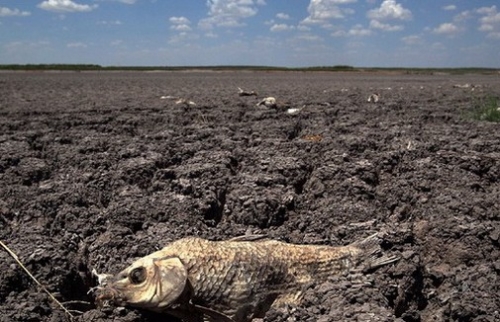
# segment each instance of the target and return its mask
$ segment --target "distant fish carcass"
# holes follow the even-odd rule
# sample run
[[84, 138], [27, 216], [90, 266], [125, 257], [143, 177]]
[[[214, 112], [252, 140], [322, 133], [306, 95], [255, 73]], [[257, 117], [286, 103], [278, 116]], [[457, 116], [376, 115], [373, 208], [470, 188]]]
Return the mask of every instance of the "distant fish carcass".
[[378, 93], [374, 93], [370, 95], [367, 100], [369, 102], [377, 103], [379, 101], [379, 97], [380, 98]]
[[263, 105], [270, 108], [276, 107], [277, 105], [276, 99], [273, 97], [267, 97], [261, 100], [261, 101], [257, 103], [257, 106], [259, 106]]

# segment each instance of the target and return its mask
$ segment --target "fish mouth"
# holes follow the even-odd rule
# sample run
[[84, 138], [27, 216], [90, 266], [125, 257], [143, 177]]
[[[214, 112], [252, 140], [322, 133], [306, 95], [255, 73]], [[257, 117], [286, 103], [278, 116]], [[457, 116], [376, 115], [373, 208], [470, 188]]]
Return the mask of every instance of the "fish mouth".
[[111, 305], [116, 306], [124, 306], [126, 303], [126, 299], [121, 292], [114, 288], [107, 286], [103, 287], [98, 285], [95, 292], [95, 302], [97, 306], [101, 308], [106, 307]]

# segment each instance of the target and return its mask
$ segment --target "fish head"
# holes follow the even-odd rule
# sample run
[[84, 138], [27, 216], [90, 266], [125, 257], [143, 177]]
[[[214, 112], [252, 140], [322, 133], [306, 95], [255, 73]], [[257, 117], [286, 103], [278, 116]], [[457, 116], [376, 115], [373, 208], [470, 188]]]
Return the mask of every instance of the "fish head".
[[138, 260], [122, 271], [113, 277], [107, 280], [105, 284], [98, 287], [96, 299], [98, 304], [109, 303], [120, 306], [129, 306], [160, 311], [176, 302], [185, 290], [187, 283], [187, 271], [184, 265], [178, 257], [154, 258], [148, 256]]

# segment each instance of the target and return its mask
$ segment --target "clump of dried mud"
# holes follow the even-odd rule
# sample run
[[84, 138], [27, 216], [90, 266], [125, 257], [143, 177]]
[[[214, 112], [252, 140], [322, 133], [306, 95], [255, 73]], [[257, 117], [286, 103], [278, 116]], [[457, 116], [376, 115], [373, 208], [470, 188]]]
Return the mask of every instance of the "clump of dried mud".
[[[345, 245], [379, 231], [386, 232], [383, 248], [402, 257], [398, 263], [377, 270], [362, 284], [334, 275], [329, 282], [308, 288], [303, 305], [269, 313], [265, 321], [500, 321], [500, 289], [500, 133], [498, 124], [468, 120], [465, 116], [477, 97], [500, 94], [497, 76], [400, 75], [323, 73], [4, 73], [0, 74], [0, 238], [16, 252], [27, 268], [63, 302], [72, 301], [66, 307], [83, 312], [76, 321], [165, 321], [158, 315], [131, 309], [97, 310], [87, 292], [96, 282], [89, 273], [93, 267], [100, 272], [117, 272], [136, 258], [145, 255], [180, 237], [193, 235], [219, 240], [252, 232], [295, 243]], [[0, 251], [0, 321], [69, 321], [63, 312], [37, 287], [4, 251]], [[265, 96], [277, 97], [279, 108], [270, 109], [254, 106]], [[197, 106], [176, 105], [174, 100], [160, 100], [168, 95], [191, 99]], [[258, 92], [260, 96], [239, 97], [237, 87]], [[368, 96], [375, 92], [381, 94], [379, 103], [367, 103]], [[306, 106], [298, 115], [287, 115], [286, 109]], [[481, 85], [471, 88], [454, 88], [455, 83]]]

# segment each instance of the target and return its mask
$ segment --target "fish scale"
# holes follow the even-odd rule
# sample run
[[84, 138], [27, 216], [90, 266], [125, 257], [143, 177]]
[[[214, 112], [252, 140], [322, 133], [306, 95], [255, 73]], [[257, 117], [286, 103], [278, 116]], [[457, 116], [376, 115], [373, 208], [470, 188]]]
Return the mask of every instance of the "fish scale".
[[[237, 306], [248, 300], [259, 296], [263, 291], [268, 292], [283, 285], [290, 285], [291, 278], [287, 274], [286, 266], [274, 256], [268, 247], [263, 247], [255, 242], [238, 242], [237, 248], [232, 245], [225, 245], [218, 242], [211, 242], [200, 239], [194, 238], [189, 240], [185, 240], [178, 246], [174, 244], [172, 248], [186, 266], [190, 276], [190, 281], [194, 291], [194, 300], [210, 307], [224, 308], [225, 313], [230, 311], [225, 307]], [[254, 303], [255, 307], [261, 303]], [[263, 297], [268, 297], [265, 293]]]

